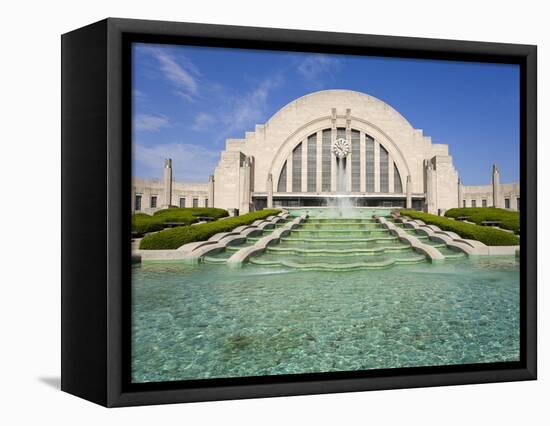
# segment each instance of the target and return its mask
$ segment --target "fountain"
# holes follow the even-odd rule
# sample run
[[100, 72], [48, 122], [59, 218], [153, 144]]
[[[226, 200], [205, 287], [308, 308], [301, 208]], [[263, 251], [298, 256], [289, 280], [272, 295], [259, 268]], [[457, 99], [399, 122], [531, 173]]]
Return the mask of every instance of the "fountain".
[[351, 150], [351, 144], [344, 138], [339, 138], [334, 141], [332, 148], [332, 151], [336, 158], [335, 160], [336, 168], [336, 185], [337, 195], [335, 205], [338, 217], [349, 217], [351, 210], [354, 206], [350, 198], [346, 195], [347, 191], [348, 175], [348, 166], [347, 168], [348, 161], [347, 157]]
[[347, 164], [345, 156], [344, 158], [337, 158], [336, 162], [337, 170], [337, 182], [338, 196], [336, 199], [336, 205], [339, 217], [350, 217], [350, 211], [354, 206], [349, 197], [345, 195], [347, 183], [346, 162]]
[[[248, 259], [250, 263], [265, 266], [276, 266], [302, 270], [319, 270], [348, 271], [362, 269], [379, 269], [398, 264], [406, 264], [427, 262], [426, 256], [416, 251], [411, 244], [388, 229], [382, 222], [393, 222], [390, 209], [356, 207], [348, 194], [350, 144], [345, 138], [337, 138], [333, 144], [332, 151], [335, 156], [336, 197], [332, 197], [332, 201], [327, 200], [327, 208], [290, 208], [290, 219], [307, 214], [307, 220], [287, 235], [271, 243], [263, 253]], [[274, 229], [264, 230], [262, 235], [250, 237], [239, 245], [229, 246], [222, 252], [210, 254], [202, 259], [208, 263], [225, 263], [235, 252], [253, 245], [262, 238], [272, 233]], [[434, 241], [427, 244], [441, 251], [446, 258], [452, 259], [463, 256], [445, 248], [442, 244]], [[284, 222], [275, 226], [285, 226]], [[377, 217], [385, 217], [378, 221]], [[420, 236], [423, 240], [428, 238]]]

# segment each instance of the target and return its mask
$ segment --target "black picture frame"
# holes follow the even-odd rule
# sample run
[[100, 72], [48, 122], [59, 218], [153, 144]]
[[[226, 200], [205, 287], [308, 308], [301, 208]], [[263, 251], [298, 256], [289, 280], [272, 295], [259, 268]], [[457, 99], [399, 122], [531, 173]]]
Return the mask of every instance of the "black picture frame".
[[[525, 45], [383, 36], [109, 18], [63, 35], [62, 40], [62, 292], [62, 390], [108, 407], [199, 401], [450, 385], [536, 379], [537, 208], [536, 156], [537, 148], [537, 46]], [[521, 238], [520, 269], [521, 282], [520, 299], [520, 361], [516, 362], [349, 372], [135, 384], [129, 383], [130, 307], [130, 185], [131, 173], [130, 44], [136, 41], [271, 50], [336, 53], [427, 59], [453, 60], [520, 64], [520, 141]]]

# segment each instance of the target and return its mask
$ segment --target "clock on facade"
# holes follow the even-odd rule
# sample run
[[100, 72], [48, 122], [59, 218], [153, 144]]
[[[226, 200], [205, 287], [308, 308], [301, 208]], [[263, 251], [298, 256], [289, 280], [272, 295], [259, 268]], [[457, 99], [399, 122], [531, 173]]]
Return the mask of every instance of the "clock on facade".
[[332, 146], [332, 150], [335, 155], [339, 158], [344, 158], [349, 154], [350, 150], [350, 144], [346, 139], [342, 138], [337, 138], [334, 142]]

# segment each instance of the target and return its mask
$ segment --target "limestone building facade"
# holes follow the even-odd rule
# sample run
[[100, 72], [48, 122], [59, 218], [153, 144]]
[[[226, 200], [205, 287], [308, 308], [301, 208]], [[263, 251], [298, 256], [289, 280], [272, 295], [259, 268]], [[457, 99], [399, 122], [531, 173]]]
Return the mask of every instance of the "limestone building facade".
[[520, 187], [519, 183], [500, 184], [499, 170], [495, 164], [493, 167], [493, 177], [491, 185], [465, 186], [461, 185], [460, 191], [462, 196], [459, 200], [459, 206], [464, 207], [488, 207], [493, 206], [518, 211], [520, 210]]
[[325, 90], [303, 96], [283, 107], [264, 124], [259, 124], [242, 139], [228, 139], [219, 161], [208, 183], [196, 184], [173, 181], [171, 160], [166, 160], [163, 181], [134, 179], [132, 189], [133, 211], [149, 211], [168, 206], [188, 207], [197, 206], [212, 206], [227, 209], [238, 209], [240, 214], [267, 207], [326, 206], [336, 204], [343, 199], [355, 206], [407, 207], [439, 214], [453, 207], [494, 206], [516, 210], [519, 206], [519, 183], [501, 184], [497, 167], [493, 166], [493, 179], [490, 185], [465, 186], [461, 183], [447, 145], [435, 143], [419, 129], [415, 129], [402, 115], [385, 102], [363, 93], [347, 90]]
[[166, 158], [163, 171], [163, 180], [133, 178], [131, 191], [132, 201], [132, 212], [152, 213], [157, 210], [170, 207], [213, 207], [213, 192], [208, 190], [213, 187], [213, 182], [205, 183], [187, 183], [174, 181], [172, 170], [172, 160]]

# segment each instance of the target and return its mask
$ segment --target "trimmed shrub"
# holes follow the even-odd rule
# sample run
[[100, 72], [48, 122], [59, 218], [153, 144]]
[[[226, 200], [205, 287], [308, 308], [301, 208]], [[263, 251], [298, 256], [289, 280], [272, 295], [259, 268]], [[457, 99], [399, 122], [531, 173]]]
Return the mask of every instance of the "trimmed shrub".
[[144, 233], [159, 231], [163, 229], [163, 223], [164, 221], [160, 219], [156, 219], [152, 216], [146, 214], [140, 213], [132, 214], [131, 222], [132, 226], [132, 232], [139, 234], [146, 234]]
[[413, 210], [401, 210], [399, 214], [407, 216], [413, 219], [418, 219], [423, 221], [428, 224], [433, 224], [445, 231], [455, 232], [463, 238], [477, 240], [489, 246], [500, 246], [519, 245], [519, 238], [513, 234], [499, 229], [466, 223], [459, 221], [449, 219], [445, 217], [424, 213]]
[[132, 231], [139, 234], [144, 234], [150, 232], [160, 231], [164, 228], [163, 224], [166, 222], [174, 222], [181, 223], [182, 227], [199, 221], [198, 217], [209, 217], [213, 219], [217, 219], [228, 216], [228, 211], [216, 208], [171, 208], [157, 211], [152, 216], [142, 213], [137, 213], [132, 215]]
[[470, 221], [480, 225], [485, 221], [499, 221], [501, 228], [510, 230], [517, 234], [520, 234], [520, 213], [516, 211], [511, 211], [498, 208], [489, 207], [487, 208], [455, 208], [448, 210], [445, 214], [445, 216], [455, 218], [463, 216], [468, 216]]
[[140, 241], [140, 249], [154, 250], [165, 249], [176, 249], [187, 243], [198, 241], [203, 241], [220, 232], [228, 232], [241, 225], [247, 225], [259, 219], [264, 219], [269, 216], [275, 215], [281, 212], [279, 209], [266, 209], [243, 215], [198, 225], [178, 227], [164, 230], [154, 234], [147, 235]]
[[158, 218], [163, 218], [165, 222], [180, 222], [178, 221], [193, 223], [197, 221], [196, 217], [209, 217], [215, 219], [217, 219], [228, 216], [228, 212], [226, 210], [217, 208], [172, 208], [160, 210], [154, 213], [153, 217]]

